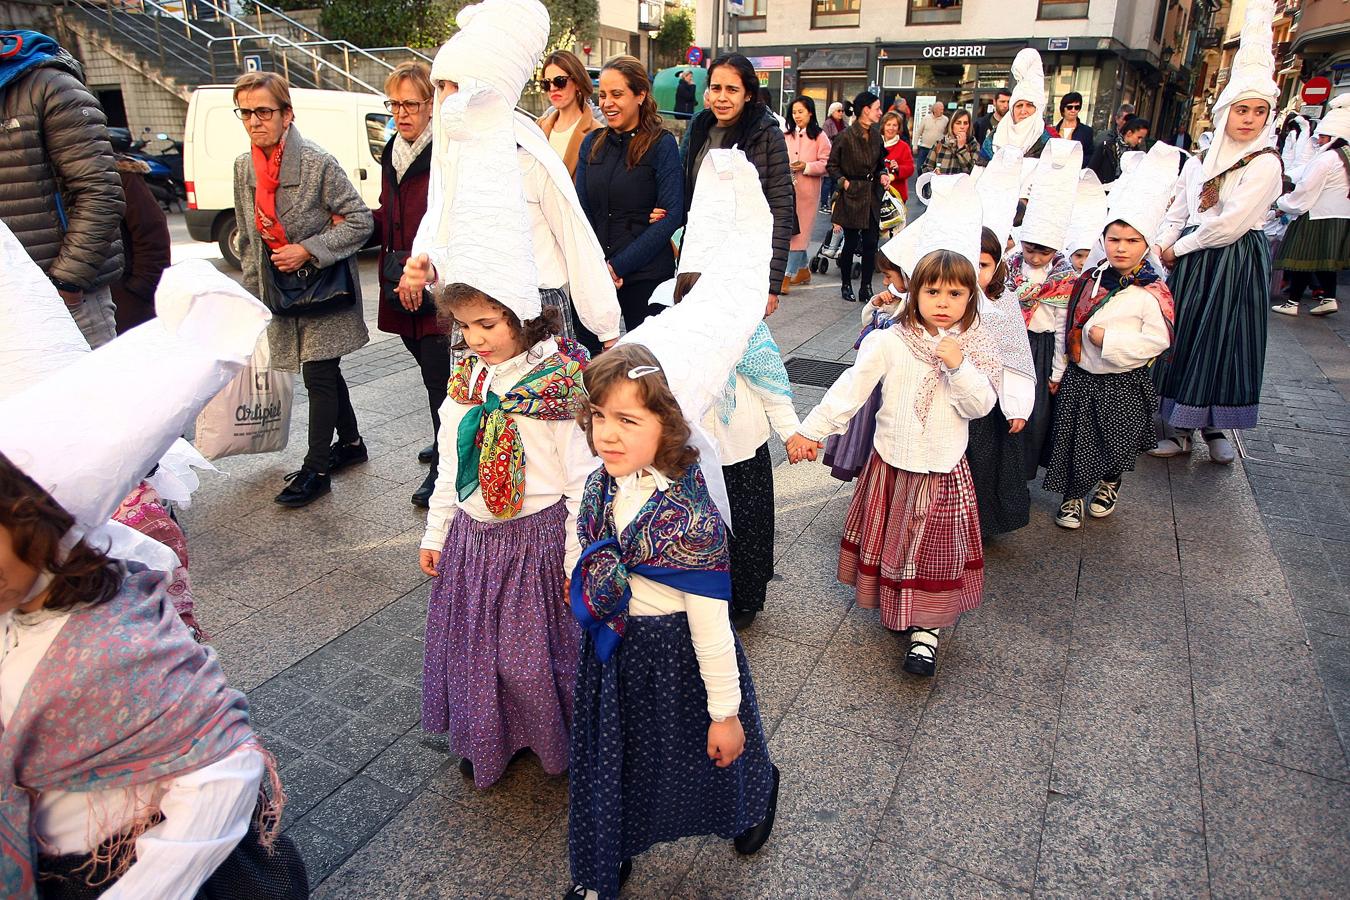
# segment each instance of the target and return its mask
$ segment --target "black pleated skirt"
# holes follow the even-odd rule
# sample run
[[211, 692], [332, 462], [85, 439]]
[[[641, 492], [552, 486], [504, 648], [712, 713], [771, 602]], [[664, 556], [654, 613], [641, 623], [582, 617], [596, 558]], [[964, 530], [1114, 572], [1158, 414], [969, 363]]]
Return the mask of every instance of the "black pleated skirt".
[[774, 574], [774, 539], [775, 533], [774, 494], [771, 458], [767, 443], [760, 447], [753, 458], [722, 468], [730, 505], [733, 531], [729, 539], [732, 591], [732, 608], [739, 611], [761, 611], [765, 603], [767, 586]]
[[1058, 392], [1051, 461], [1044, 482], [1044, 488], [1070, 498], [1081, 498], [1105, 477], [1114, 477], [1134, 469], [1138, 454], [1157, 446], [1152, 414], [1156, 406], [1155, 390], [1147, 366], [1124, 373], [1101, 375], [1091, 374], [1070, 362]]
[[1052, 427], [1056, 397], [1049, 392], [1049, 381], [1053, 371], [1055, 335], [1051, 333], [1028, 332], [1035, 373], [1035, 401], [1033, 410], [1023, 431], [1023, 457], [1025, 481], [1036, 479], [1039, 467], [1048, 466], [1050, 460]]
[[970, 422], [967, 458], [976, 495], [982, 538], [1017, 530], [1028, 524], [1030, 500], [1025, 474], [1023, 433], [1011, 434], [1008, 430], [1008, 423], [998, 405], [988, 415]]

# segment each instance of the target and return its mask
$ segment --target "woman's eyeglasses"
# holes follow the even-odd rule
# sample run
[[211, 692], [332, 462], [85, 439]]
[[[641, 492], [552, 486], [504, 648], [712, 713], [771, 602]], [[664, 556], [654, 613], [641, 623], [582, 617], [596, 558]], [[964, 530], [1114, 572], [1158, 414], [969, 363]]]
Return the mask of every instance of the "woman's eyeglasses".
[[540, 89], [546, 92], [551, 88], [555, 90], [561, 90], [571, 81], [570, 76], [565, 75], [562, 75], [551, 78], [540, 78], [539, 83]]
[[234, 114], [242, 121], [246, 121], [251, 117], [256, 117], [259, 121], [264, 122], [270, 121], [277, 112], [281, 111], [280, 109], [264, 107], [254, 108], [255, 109], [243, 108], [234, 108]]
[[401, 101], [388, 100], [383, 104], [387, 111], [395, 115], [405, 112], [410, 115], [416, 115], [422, 106], [431, 101]]
[[1077, 111], [1081, 109], [1081, 104], [1066, 104], [1063, 108], [1066, 110], [1070, 110]]

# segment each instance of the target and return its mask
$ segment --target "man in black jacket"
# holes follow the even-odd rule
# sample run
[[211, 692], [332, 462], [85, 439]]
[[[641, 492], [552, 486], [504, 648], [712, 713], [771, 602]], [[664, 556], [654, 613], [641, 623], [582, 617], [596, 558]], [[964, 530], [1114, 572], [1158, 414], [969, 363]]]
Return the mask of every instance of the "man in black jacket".
[[100, 346], [115, 337], [115, 308], [109, 287], [123, 270], [120, 228], [124, 207], [123, 192], [100, 103], [84, 85], [80, 65], [50, 37], [33, 31], [0, 31], [0, 216], [57, 289], [92, 347]]
[[1008, 110], [1012, 91], [1007, 88], [1000, 88], [996, 94], [993, 109], [976, 119], [974, 125], [974, 135], [977, 143], [983, 145], [985, 138], [991, 130], [997, 127], [998, 123]]

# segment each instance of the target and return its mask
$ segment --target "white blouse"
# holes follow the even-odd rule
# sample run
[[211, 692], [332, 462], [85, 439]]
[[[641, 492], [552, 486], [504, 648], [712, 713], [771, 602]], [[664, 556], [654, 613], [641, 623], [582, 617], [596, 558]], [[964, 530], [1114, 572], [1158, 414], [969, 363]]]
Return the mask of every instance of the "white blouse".
[[[105, 900], [190, 900], [243, 838], [253, 813], [264, 768], [262, 753], [254, 748], [241, 748], [215, 763], [155, 784], [88, 792], [48, 791], [38, 796], [33, 809], [33, 826], [46, 854], [87, 853], [107, 839], [130, 828], [145, 805], [157, 802], [164, 819], [136, 839], [136, 861], [104, 895]], [[0, 723], [7, 726], [33, 673], [69, 619], [69, 613], [27, 621], [27, 617], [6, 613], [0, 619]]]
[[[805, 419], [799, 434], [819, 442], [829, 435], [844, 432], [852, 416], [864, 404], [877, 384], [882, 384], [882, 404], [877, 416], [874, 447], [884, 461], [896, 468], [915, 473], [949, 473], [960, 463], [968, 444], [968, 421], [989, 414], [997, 398], [993, 383], [967, 360], [954, 370], [939, 362], [941, 373], [925, 427], [915, 414], [915, 399], [929, 366], [917, 359], [903, 341], [900, 324], [871, 334], [863, 341], [854, 365], [842, 374], [815, 409]], [[935, 347], [941, 337], [925, 334], [925, 339]]]
[[[1144, 365], [1167, 349], [1171, 340], [1168, 326], [1155, 297], [1139, 286], [1129, 286], [1121, 291], [1086, 321], [1084, 327], [1080, 368], [1091, 373], [1101, 375], [1127, 372]], [[1104, 330], [1103, 343], [1100, 348], [1089, 339], [1090, 329], [1099, 326]]]
[[1350, 218], [1350, 185], [1347, 181], [1346, 170], [1337, 151], [1323, 150], [1306, 164], [1293, 191], [1280, 197], [1277, 203], [1279, 209], [1293, 216], [1299, 216], [1306, 213], [1311, 220], [1338, 218]]
[[[1277, 155], [1263, 154], [1241, 169], [1229, 172], [1220, 190], [1218, 204], [1203, 212], [1199, 212], [1200, 195], [1206, 181], [1199, 156], [1186, 162], [1181, 176], [1182, 188], [1171, 205], [1156, 243], [1163, 248], [1170, 246], [1178, 257], [1198, 250], [1228, 246], [1243, 237], [1248, 231], [1261, 228], [1270, 207], [1280, 195], [1282, 188], [1282, 166]], [[1199, 226], [1187, 236], [1181, 238], [1181, 232], [1189, 225]]]
[[716, 402], [704, 420], [704, 426], [712, 435], [718, 449], [721, 465], [726, 466], [750, 460], [769, 438], [772, 430], [785, 442], [799, 430], [800, 423], [791, 398], [760, 388], [740, 375], [735, 374], [735, 405], [730, 414], [728, 422], [723, 422]]
[[[741, 698], [734, 640], [727, 601], [684, 592], [633, 573], [630, 577], [631, 597], [627, 613], [632, 616], [658, 616], [685, 613], [708, 700], [708, 713], [713, 721], [721, 721], [738, 714]], [[668, 489], [670, 482], [662, 474], [645, 470], [617, 480], [612, 509], [615, 528], [621, 532], [634, 520], [646, 502], [656, 491]]]
[[[567, 511], [565, 566], [570, 574], [580, 554], [575, 522], [587, 478], [601, 463], [591, 452], [584, 433], [573, 419], [549, 421], [523, 416], [512, 416], [523, 443], [526, 471], [522, 509], [516, 518], [533, 515], [564, 499]], [[458, 403], [448, 396], [441, 407], [441, 426], [437, 441], [443, 449], [441, 471], [431, 498], [421, 549], [442, 551], [455, 510], [460, 509], [478, 522], [501, 522], [486, 505], [480, 488], [460, 503], [455, 485], [459, 423], [472, 407]], [[484, 389], [502, 397], [543, 359], [557, 350], [556, 342], [548, 338], [527, 352], [492, 367], [478, 360], [469, 379], [473, 385], [484, 370], [488, 373]]]

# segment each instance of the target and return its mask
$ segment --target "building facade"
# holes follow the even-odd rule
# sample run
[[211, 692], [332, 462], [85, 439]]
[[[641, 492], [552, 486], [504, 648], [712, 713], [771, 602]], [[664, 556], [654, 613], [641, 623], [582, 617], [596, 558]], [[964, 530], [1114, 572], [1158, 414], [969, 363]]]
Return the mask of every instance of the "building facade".
[[1289, 43], [1291, 54], [1301, 58], [1300, 73], [1303, 80], [1316, 76], [1326, 76], [1332, 83], [1332, 97], [1350, 91], [1350, 4], [1343, 0], [1301, 0], [1296, 32]]

